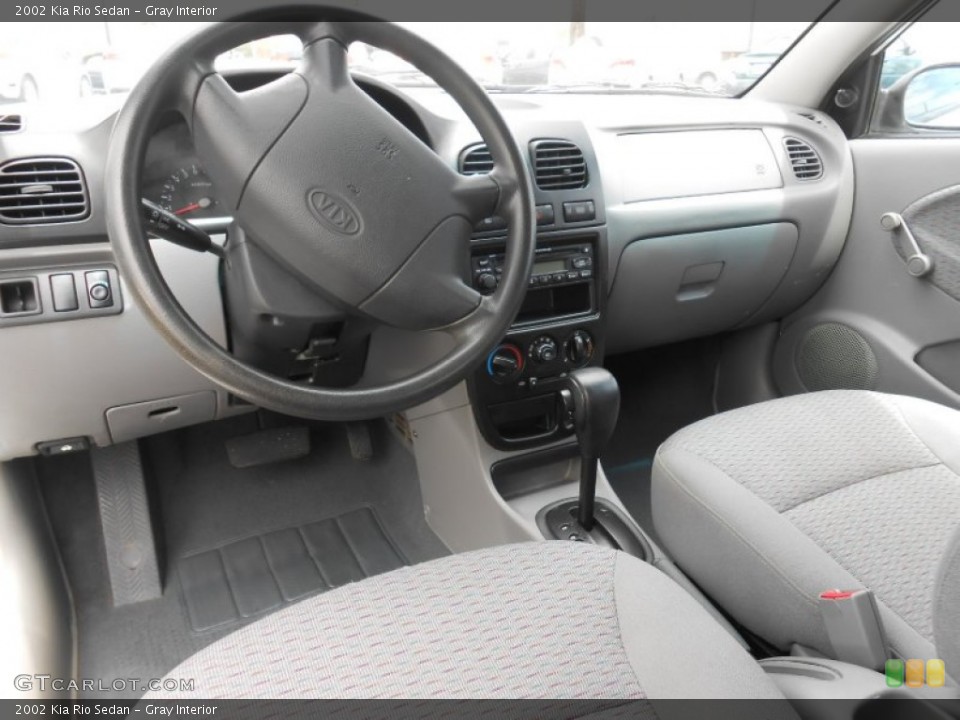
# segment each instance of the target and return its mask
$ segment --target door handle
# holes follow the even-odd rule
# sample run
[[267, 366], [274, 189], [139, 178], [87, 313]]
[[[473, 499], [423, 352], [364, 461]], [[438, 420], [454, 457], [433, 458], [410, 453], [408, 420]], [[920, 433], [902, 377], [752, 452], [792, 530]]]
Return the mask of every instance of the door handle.
[[897, 213], [892, 212], [884, 214], [881, 218], [881, 226], [885, 231], [893, 233], [900, 231], [906, 239], [909, 246], [906, 260], [907, 270], [910, 275], [916, 278], [924, 278], [934, 270], [934, 262], [930, 256], [924, 253], [903, 217]]

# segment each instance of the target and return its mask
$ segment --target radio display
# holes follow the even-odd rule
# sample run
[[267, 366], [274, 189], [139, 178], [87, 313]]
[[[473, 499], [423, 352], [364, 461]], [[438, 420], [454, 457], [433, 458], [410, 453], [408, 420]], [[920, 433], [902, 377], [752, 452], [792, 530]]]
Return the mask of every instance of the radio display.
[[558, 273], [566, 271], [566, 261], [561, 259], [560, 260], [544, 261], [535, 263], [533, 269], [533, 275], [538, 275]]

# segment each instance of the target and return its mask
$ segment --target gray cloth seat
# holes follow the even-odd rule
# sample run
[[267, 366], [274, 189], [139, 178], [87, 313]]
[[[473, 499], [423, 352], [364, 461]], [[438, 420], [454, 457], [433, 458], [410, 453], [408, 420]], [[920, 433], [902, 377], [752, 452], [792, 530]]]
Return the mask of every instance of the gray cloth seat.
[[678, 565], [744, 626], [784, 650], [797, 642], [829, 656], [833, 653], [816, 605], [823, 590], [868, 587], [874, 591], [891, 648], [903, 658], [934, 658], [956, 620], [934, 612], [937, 575], [949, 556], [948, 545], [960, 522], [960, 412], [914, 398], [855, 391], [836, 391], [786, 398], [718, 415], [682, 430], [664, 444], [654, 460], [652, 493], [653, 515], [658, 534]]
[[[544, 542], [510, 546], [454, 556], [372, 578], [309, 599], [260, 620], [211, 645], [176, 668], [167, 679], [195, 679], [194, 691], [153, 693], [145, 699], [304, 698], [527, 698], [550, 699], [707, 698], [783, 698], [758, 665], [687, 593], [657, 569], [621, 553], [576, 543]], [[779, 703], [763, 706], [766, 716], [793, 713]]]

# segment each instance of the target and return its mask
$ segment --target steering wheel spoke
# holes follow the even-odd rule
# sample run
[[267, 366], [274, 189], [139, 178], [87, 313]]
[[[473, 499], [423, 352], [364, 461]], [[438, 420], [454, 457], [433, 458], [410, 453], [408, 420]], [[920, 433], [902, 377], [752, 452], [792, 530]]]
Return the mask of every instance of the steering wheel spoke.
[[332, 92], [346, 85], [354, 85], [349, 71], [348, 58], [349, 38], [345, 24], [331, 23], [319, 23], [310, 27], [302, 37], [304, 41], [304, 51], [301, 72], [310, 77], [313, 82], [315, 90], [322, 88]]
[[453, 189], [452, 194], [455, 201], [460, 205], [465, 216], [475, 225], [485, 219], [496, 215], [500, 209], [502, 192], [500, 182], [493, 174], [485, 175], [462, 176], [456, 175], [453, 179]]

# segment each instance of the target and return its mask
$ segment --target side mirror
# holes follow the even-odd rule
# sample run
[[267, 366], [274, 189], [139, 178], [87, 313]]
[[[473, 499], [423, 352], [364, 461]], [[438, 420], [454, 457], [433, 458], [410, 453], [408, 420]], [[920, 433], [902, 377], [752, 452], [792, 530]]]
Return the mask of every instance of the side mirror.
[[904, 76], [887, 89], [880, 92], [877, 102], [877, 110], [874, 130], [900, 133], [925, 130], [960, 131], [960, 64], [940, 64], [925, 67]]

